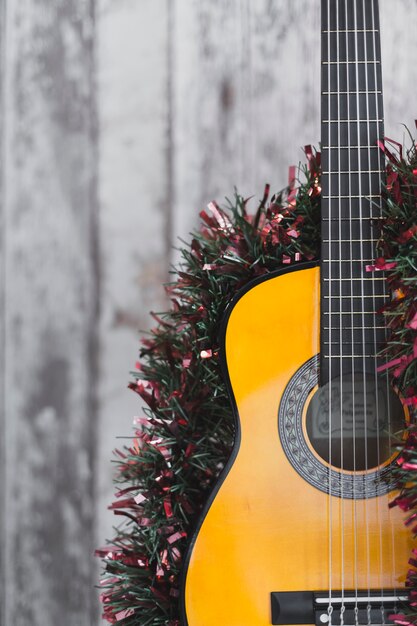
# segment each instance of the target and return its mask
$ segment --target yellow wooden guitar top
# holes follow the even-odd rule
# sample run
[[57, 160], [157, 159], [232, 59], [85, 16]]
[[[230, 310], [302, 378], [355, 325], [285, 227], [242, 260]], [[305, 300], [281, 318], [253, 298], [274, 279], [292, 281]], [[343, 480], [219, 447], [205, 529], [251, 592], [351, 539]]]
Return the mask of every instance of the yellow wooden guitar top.
[[[319, 351], [319, 267], [312, 267], [276, 276], [262, 282], [246, 292], [236, 303], [228, 320], [225, 337], [225, 356], [240, 423], [241, 439], [235, 459], [210, 505], [190, 551], [185, 586], [185, 610], [188, 626], [271, 626], [270, 593], [276, 591], [329, 590], [329, 565], [330, 561], [332, 589], [391, 589], [404, 584], [407, 556], [411, 548], [411, 534], [404, 526], [402, 513], [397, 508], [389, 509], [388, 503], [394, 493], [366, 499], [349, 499], [330, 496], [305, 480], [294, 468], [283, 451], [278, 434], [278, 410], [287, 384], [302, 365], [314, 357]], [[329, 533], [332, 537], [330, 559], [329, 548]]]

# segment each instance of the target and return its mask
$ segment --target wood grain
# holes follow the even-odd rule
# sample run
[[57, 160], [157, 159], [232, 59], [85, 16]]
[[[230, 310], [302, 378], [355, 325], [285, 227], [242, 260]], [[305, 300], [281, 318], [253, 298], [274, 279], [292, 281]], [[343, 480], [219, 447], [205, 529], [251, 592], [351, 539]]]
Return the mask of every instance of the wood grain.
[[113, 499], [113, 467], [110, 462], [112, 449], [128, 443], [116, 437], [132, 437], [132, 417], [142, 410], [137, 395], [126, 389], [139, 349], [138, 329], [147, 330], [151, 324], [150, 310], [160, 310], [166, 307], [162, 284], [168, 280], [171, 229], [170, 224], [170, 186], [169, 67], [168, 44], [169, 2], [151, 0], [112, 2], [104, 0], [98, 3], [98, 98], [100, 105], [99, 172], [100, 224], [102, 290], [100, 332], [99, 426], [97, 444], [97, 544], [101, 545], [113, 535], [114, 514], [106, 509]]
[[[260, 196], [265, 182], [270, 182], [274, 190], [286, 185], [288, 166], [303, 160], [302, 147], [310, 142], [318, 146], [320, 138], [320, 51], [319, 47], [320, 0], [297, 0], [297, 2], [261, 0], [255, 3], [244, 0], [201, 2], [175, 2], [174, 37], [174, 126], [174, 231], [184, 237], [196, 223], [198, 210], [214, 198], [222, 202], [225, 195], [230, 195], [235, 185], [242, 194]], [[400, 0], [393, 5], [389, 0], [380, 0], [387, 136], [405, 137], [401, 122], [414, 130], [413, 93], [417, 69], [411, 61], [417, 47], [412, 25], [417, 23], [417, 2], [413, 0]]]
[[96, 111], [93, 72], [94, 18], [93, 3], [86, 0], [63, 0], [51, 3], [46, 0], [7, 3], [5, 90], [5, 173], [4, 218], [5, 360], [6, 467], [6, 553], [5, 624], [51, 626], [63, 621], [69, 626], [91, 623], [96, 612], [93, 573], [94, 525], [93, 510], [96, 414], [95, 401], [98, 301], [96, 167]]
[[381, 28], [381, 47], [382, 61], [386, 136], [409, 144], [409, 137], [403, 125], [407, 126], [415, 138], [417, 132], [414, 121], [417, 117], [417, 102], [415, 94], [415, 87], [417, 80], [417, 67], [413, 61], [417, 53], [417, 41], [415, 35], [417, 23], [417, 0], [401, 0], [394, 5], [390, 0], [380, 0]]
[[175, 6], [174, 67], [174, 177], [175, 193], [174, 216], [175, 231], [184, 236], [196, 222], [197, 211], [214, 198], [222, 202], [225, 195], [233, 194], [234, 185], [243, 195], [261, 197], [265, 183], [269, 181], [276, 190], [287, 184], [288, 166], [303, 159], [301, 147], [319, 139], [319, 5], [317, 1], [300, 0], [296, 2], [261, 0], [255, 3], [246, 0], [216, 1], [210, 2], [177, 2]]
[[[138, 349], [138, 329], [150, 326], [148, 311], [165, 307], [162, 285], [177, 254], [170, 247], [197, 225], [198, 213], [213, 197], [221, 203], [236, 185], [242, 194], [260, 196], [266, 181], [276, 190], [286, 184], [288, 165], [303, 161], [302, 145], [319, 142], [320, 112], [319, 0], [88, 0], [5, 0], [0, 6], [0, 129], [2, 144], [0, 180], [0, 331], [4, 345], [0, 367], [0, 465], [4, 478], [2, 517], [0, 521], [3, 602], [0, 623], [9, 626], [54, 626], [65, 618], [65, 626], [100, 623], [96, 590], [98, 564], [92, 559], [93, 548], [112, 536], [113, 515], [105, 509], [113, 498], [111, 449], [124, 443], [115, 437], [131, 437], [131, 419], [141, 406], [126, 386]], [[412, 129], [417, 110], [414, 102], [417, 0], [380, 1], [387, 136], [403, 139], [402, 121]]]
[[5, 208], [4, 204], [5, 194], [4, 142], [5, 120], [5, 87], [4, 83], [6, 42], [5, 38], [6, 24], [5, 4], [1, 2], [0, 7], [0, 143], [2, 150], [2, 158], [0, 162], [0, 344], [1, 348], [0, 367], [0, 475], [4, 477], [0, 505], [0, 624], [6, 624], [5, 603], [6, 559], [5, 555], [7, 540], [5, 529], [6, 513], [6, 486], [5, 482], [6, 472], [6, 447], [5, 443], [6, 433], [5, 400], [5, 368], [6, 364], [5, 355], [5, 282], [4, 278], [5, 258], [5, 240], [4, 236], [5, 230]]

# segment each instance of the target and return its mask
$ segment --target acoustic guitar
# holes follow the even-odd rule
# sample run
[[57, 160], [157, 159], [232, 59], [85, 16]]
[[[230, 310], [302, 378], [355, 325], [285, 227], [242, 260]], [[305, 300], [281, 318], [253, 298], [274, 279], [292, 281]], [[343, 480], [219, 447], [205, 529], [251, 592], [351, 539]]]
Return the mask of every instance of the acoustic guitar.
[[388, 508], [395, 494], [389, 476], [395, 457], [392, 434], [403, 428], [408, 416], [396, 392], [391, 388], [378, 355], [386, 339], [384, 321], [378, 311], [387, 298], [384, 271], [374, 271], [378, 231], [374, 226], [381, 214], [381, 187], [385, 163], [376, 141], [383, 137], [383, 111], [378, 0], [322, 0], [322, 69], [321, 90], [322, 176], [321, 227], [322, 241], [320, 262], [296, 263], [251, 283], [231, 304], [224, 320], [222, 344], [225, 373], [235, 408], [237, 433], [233, 453], [203, 514], [188, 551], [183, 586], [183, 622], [189, 626], [267, 626], [274, 624], [385, 625], [405, 597], [404, 586], [411, 540], [398, 508]]

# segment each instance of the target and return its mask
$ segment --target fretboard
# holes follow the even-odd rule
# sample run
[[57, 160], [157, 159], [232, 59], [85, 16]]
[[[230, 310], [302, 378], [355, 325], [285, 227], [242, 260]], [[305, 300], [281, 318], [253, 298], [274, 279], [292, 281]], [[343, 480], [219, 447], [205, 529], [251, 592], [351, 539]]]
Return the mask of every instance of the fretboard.
[[375, 356], [384, 338], [383, 317], [375, 314], [385, 300], [385, 284], [381, 272], [370, 272], [365, 269], [375, 263], [376, 232], [375, 221], [381, 214], [381, 187], [383, 160], [376, 141], [383, 136], [383, 110], [378, 0], [322, 0], [322, 94], [321, 99], [322, 175], [321, 332], [321, 384], [355, 367], [375, 370]]

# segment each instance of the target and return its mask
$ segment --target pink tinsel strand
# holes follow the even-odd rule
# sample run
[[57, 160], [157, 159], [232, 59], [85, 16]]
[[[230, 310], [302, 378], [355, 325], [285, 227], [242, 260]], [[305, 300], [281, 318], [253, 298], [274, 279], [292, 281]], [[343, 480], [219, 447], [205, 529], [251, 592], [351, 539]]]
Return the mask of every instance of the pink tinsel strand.
[[393, 614], [388, 616], [388, 619], [401, 626], [411, 626], [412, 622], [408, 620], [406, 615], [402, 614]]
[[415, 330], [417, 330], [417, 312], [416, 312], [411, 320], [407, 325], [408, 328]]
[[[417, 406], [417, 395], [415, 395], [410, 397], [402, 399], [403, 404], [407, 406]], [[417, 467], [416, 468], [417, 470]]]
[[366, 272], [382, 271], [394, 269], [397, 265], [397, 262], [387, 262], [383, 259], [377, 259], [376, 264], [372, 265], [366, 265], [365, 268]]
[[132, 609], [126, 609], [115, 614], [115, 618], [117, 622], [127, 618], [134, 614], [134, 610]]

